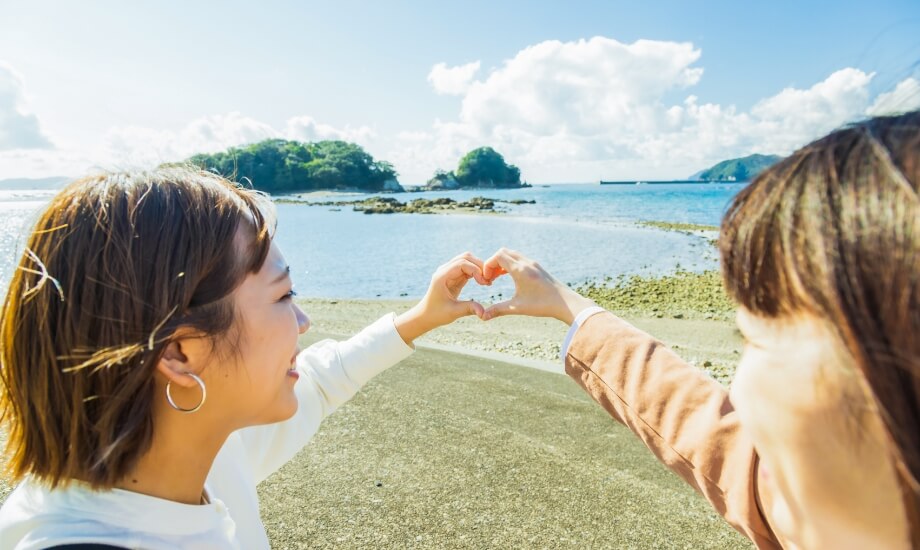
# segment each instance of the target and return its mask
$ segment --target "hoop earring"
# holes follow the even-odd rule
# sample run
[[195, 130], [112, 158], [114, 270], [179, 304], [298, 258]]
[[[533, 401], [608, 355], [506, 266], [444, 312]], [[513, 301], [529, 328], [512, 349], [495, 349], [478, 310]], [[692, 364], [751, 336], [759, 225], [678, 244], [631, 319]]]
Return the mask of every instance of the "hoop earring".
[[171, 395], [170, 386], [171, 388], [171, 381], [167, 382], [166, 389], [166, 397], [168, 402], [171, 407], [180, 412], [187, 413], [193, 413], [199, 410], [205, 402], [206, 398], [206, 388], [202, 379], [198, 376], [190, 372], [186, 372], [185, 374], [193, 378], [201, 388], [201, 400], [195, 407], [187, 409], [182, 408], [176, 404]]

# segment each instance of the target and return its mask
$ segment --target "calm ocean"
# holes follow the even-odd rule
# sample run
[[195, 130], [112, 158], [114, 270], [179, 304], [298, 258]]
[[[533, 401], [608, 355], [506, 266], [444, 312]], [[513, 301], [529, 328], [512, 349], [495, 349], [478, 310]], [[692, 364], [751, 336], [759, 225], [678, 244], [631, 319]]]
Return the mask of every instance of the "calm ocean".
[[[279, 224], [276, 239], [290, 264], [299, 295], [307, 297], [373, 298], [421, 297], [435, 268], [455, 255], [468, 250], [484, 258], [502, 246], [517, 249], [540, 261], [549, 271], [566, 283], [577, 283], [625, 274], [664, 274], [679, 268], [698, 270], [717, 268], [716, 252], [702, 238], [638, 226], [636, 222], [646, 220], [717, 225], [731, 197], [744, 186], [737, 184], [685, 184], [677, 185], [553, 185], [514, 190], [485, 190], [391, 195], [404, 202], [417, 198], [449, 197], [460, 201], [480, 195], [502, 200], [533, 199], [537, 204], [500, 205], [509, 211], [503, 216], [394, 214], [390, 215], [365, 215], [345, 207], [338, 212], [329, 207], [277, 204]], [[45, 191], [0, 191], [0, 285], [7, 281], [22, 247], [22, 236], [52, 193]], [[514, 291], [506, 280], [486, 289], [471, 288], [464, 295], [484, 300]], [[331, 200], [353, 200], [363, 195], [346, 195]]]

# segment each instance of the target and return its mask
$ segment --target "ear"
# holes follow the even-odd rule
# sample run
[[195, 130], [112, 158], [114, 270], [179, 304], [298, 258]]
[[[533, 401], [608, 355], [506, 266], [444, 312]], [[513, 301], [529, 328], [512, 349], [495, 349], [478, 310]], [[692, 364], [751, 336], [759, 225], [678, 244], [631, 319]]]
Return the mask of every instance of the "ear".
[[189, 331], [179, 329], [166, 347], [156, 366], [157, 371], [172, 383], [182, 387], [192, 387], [197, 385], [194, 379], [186, 374], [190, 372], [198, 373], [204, 365], [201, 360], [202, 356], [200, 352], [201, 346], [199, 342], [201, 338], [194, 335]]

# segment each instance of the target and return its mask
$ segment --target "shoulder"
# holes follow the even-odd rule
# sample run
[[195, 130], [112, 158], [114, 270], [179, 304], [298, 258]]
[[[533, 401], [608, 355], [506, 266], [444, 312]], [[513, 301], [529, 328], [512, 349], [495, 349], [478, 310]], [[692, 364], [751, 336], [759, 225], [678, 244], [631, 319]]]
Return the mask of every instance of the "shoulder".
[[53, 490], [27, 479], [17, 487], [8, 497], [0, 510], [0, 538], [3, 542], [3, 547], [21, 549], [44, 548], [51, 544], [64, 544], [72, 534], [82, 534], [108, 536], [113, 530], [96, 516], [93, 493], [75, 485], [60, 487]]
[[138, 493], [116, 489], [97, 491], [78, 481], [52, 489], [42, 484], [27, 480], [14, 490], [0, 510], [0, 537], [3, 549], [29, 550], [76, 543], [97, 543], [125, 547], [140, 547], [152, 549], [184, 547], [187, 541], [216, 540], [226, 539], [222, 527], [227, 517], [226, 511], [216, 506], [196, 506], [177, 503]]

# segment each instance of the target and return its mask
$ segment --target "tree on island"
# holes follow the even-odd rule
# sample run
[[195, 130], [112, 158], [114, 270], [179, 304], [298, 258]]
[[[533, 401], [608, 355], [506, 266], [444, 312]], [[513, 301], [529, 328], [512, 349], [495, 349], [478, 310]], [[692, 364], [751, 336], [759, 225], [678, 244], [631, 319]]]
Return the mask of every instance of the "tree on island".
[[232, 147], [226, 151], [212, 154], [201, 154], [191, 157], [188, 162], [235, 180], [249, 179], [255, 189], [277, 194], [305, 191], [337, 189], [356, 189], [372, 192], [386, 190], [403, 191], [396, 181], [397, 174], [392, 164], [385, 161], [376, 161], [358, 145], [342, 141], [323, 141], [308, 143], [278, 139], [271, 139], [242, 147]]
[[429, 189], [449, 189], [459, 187], [519, 188], [529, 186], [521, 183], [520, 170], [515, 166], [507, 164], [501, 154], [490, 147], [481, 147], [469, 152], [461, 159], [456, 172], [445, 172], [439, 169], [427, 185]]
[[456, 178], [460, 185], [466, 187], [481, 187], [485, 186], [501, 188], [508, 187], [521, 187], [520, 171], [516, 166], [507, 164], [502, 155], [490, 147], [480, 147], [466, 154], [460, 161], [456, 174]]

